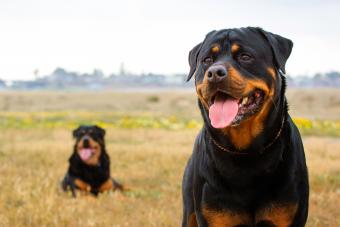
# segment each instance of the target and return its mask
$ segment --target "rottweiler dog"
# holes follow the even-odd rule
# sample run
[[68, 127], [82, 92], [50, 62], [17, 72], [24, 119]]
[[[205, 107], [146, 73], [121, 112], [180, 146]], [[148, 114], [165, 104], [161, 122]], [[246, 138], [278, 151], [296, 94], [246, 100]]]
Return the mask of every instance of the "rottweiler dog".
[[194, 146], [192, 155], [187, 164], [183, 179], [182, 191], [184, 208], [182, 226], [198, 227], [261, 227], [284, 227], [291, 226], [300, 227], [305, 225], [308, 213], [309, 183], [303, 145], [299, 132], [288, 113], [288, 107], [285, 95], [285, 64], [292, 51], [293, 44], [291, 40], [255, 27], [247, 27], [214, 31], [207, 34], [203, 42], [195, 46], [189, 53], [190, 70], [188, 80], [194, 76], [199, 108], [204, 121], [204, 125], [197, 137]]
[[76, 140], [72, 154], [69, 160], [69, 168], [62, 182], [62, 188], [65, 192], [70, 187], [73, 197], [76, 197], [76, 189], [90, 193], [96, 196], [101, 192], [109, 190], [123, 190], [123, 186], [117, 181], [110, 176], [110, 158], [106, 151], [104, 138], [105, 134], [105, 130], [95, 125], [93, 126], [80, 126], [73, 131], [73, 136]]

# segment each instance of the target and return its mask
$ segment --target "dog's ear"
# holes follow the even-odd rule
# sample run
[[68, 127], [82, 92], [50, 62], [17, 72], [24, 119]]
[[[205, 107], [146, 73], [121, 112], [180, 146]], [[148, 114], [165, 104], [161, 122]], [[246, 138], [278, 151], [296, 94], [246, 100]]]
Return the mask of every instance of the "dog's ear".
[[290, 40], [279, 35], [268, 32], [260, 28], [257, 28], [260, 33], [265, 36], [271, 47], [272, 51], [274, 55], [275, 61], [277, 68], [282, 70], [283, 73], [285, 73], [285, 65], [287, 60], [291, 53], [293, 46], [293, 42]]
[[72, 133], [74, 138], [78, 138], [80, 136], [81, 126], [80, 126], [72, 131], [74, 132]]
[[188, 61], [189, 61], [190, 70], [186, 81], [188, 82], [192, 77], [195, 74], [198, 62], [198, 56], [203, 45], [205, 41], [209, 36], [215, 32], [215, 30], [214, 30], [210, 32], [206, 35], [206, 36], [203, 42], [200, 43], [195, 46], [189, 53]]
[[200, 43], [196, 45], [189, 53], [188, 62], [189, 60], [190, 70], [186, 81], [188, 82], [194, 74], [196, 70], [197, 64], [197, 58], [199, 53], [202, 46], [202, 43]]
[[96, 129], [96, 134], [97, 132], [99, 136], [103, 138], [104, 138], [106, 131], [102, 128], [96, 125], [94, 126]]

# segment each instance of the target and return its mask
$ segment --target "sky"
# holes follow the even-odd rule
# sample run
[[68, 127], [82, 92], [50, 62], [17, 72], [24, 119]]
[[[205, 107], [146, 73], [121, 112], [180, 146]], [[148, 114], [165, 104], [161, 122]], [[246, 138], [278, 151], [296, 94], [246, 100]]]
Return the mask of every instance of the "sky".
[[209, 31], [217, 29], [252, 26], [257, 26], [290, 39], [294, 42], [293, 52], [287, 63], [286, 68], [288, 74], [294, 75], [322, 73], [334, 70], [340, 71], [340, 12], [340, 1], [302, 0], [279, 0], [273, 1], [259, 0], [255, 1], [247, 0], [234, 1], [222, 0], [173, 0], [169, 1], [153, 0], [126, 0], [122, 1], [108, 0], [29, 0], [0, 0], [0, 78], [7, 80], [28, 80], [34, 78], [34, 71], [38, 72], [39, 76], [50, 74], [56, 67], [62, 67], [69, 71], [82, 73], [91, 72], [95, 69], [100, 69], [107, 75], [118, 72], [123, 61], [126, 70], [135, 73], [159, 73], [166, 74], [185, 73], [189, 72], [188, 59], [188, 52], [203, 39]]

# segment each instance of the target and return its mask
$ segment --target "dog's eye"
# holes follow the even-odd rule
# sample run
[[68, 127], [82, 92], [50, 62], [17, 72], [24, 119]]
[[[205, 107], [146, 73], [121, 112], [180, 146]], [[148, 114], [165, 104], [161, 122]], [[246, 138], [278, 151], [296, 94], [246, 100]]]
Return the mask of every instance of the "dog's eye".
[[213, 61], [212, 57], [206, 57], [203, 61], [204, 64], [209, 65], [213, 63]]
[[239, 55], [238, 58], [239, 61], [248, 63], [252, 61], [253, 59], [251, 55], [246, 53], [243, 53]]
[[83, 130], [81, 131], [80, 131], [78, 135], [80, 136], [84, 136], [85, 135], [85, 131]]

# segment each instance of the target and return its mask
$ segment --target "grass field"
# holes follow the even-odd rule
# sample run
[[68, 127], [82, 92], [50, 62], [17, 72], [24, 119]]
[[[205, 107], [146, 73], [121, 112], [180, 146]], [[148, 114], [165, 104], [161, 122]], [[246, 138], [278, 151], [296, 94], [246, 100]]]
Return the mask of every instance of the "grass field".
[[[0, 139], [0, 226], [179, 226], [182, 212], [180, 187], [183, 170], [190, 154], [195, 136], [201, 123], [199, 113], [193, 93], [188, 92], [144, 93], [77, 93], [43, 92], [21, 93], [7, 92], [0, 94], [0, 127], [2, 133]], [[340, 142], [337, 125], [340, 119], [340, 90], [293, 90], [288, 93], [292, 114], [307, 131], [303, 132], [311, 182], [310, 211], [308, 226], [340, 226]], [[97, 123], [103, 124], [107, 131], [106, 141], [112, 164], [111, 170], [112, 175], [124, 183], [131, 190], [123, 194], [118, 192], [103, 194], [97, 198], [85, 195], [76, 200], [59, 190], [59, 183], [67, 169], [67, 160], [72, 151], [73, 142], [70, 130], [79, 123]], [[320, 128], [315, 122], [321, 122]]]

